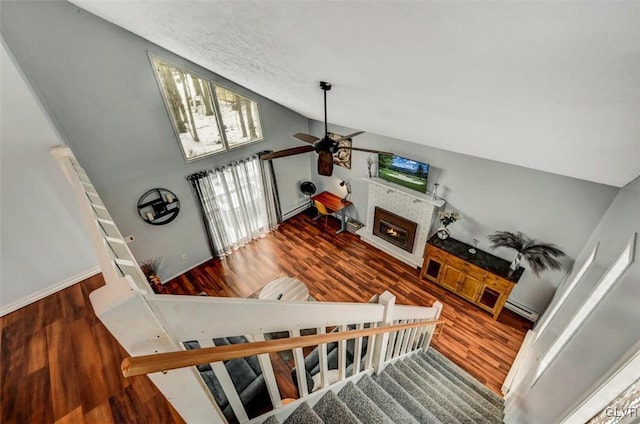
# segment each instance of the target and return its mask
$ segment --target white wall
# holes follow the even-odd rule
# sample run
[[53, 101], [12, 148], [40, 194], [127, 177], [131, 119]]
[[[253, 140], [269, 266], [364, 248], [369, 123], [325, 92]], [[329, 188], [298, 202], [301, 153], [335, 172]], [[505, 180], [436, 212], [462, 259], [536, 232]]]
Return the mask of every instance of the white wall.
[[[136, 239], [129, 246], [138, 260], [162, 256], [164, 269], [160, 276], [165, 280], [208, 259], [211, 255], [198, 204], [186, 176], [194, 172], [217, 167], [266, 149], [278, 150], [299, 145], [290, 135], [296, 132], [308, 130], [308, 119], [165, 50], [121, 28], [107, 22], [65, 1], [28, 2], [3, 2], [0, 29], [19, 64], [38, 91], [39, 96], [57, 124], [64, 138], [88, 174], [124, 236], [133, 235]], [[149, 51], [172, 62], [196, 72], [259, 102], [265, 141], [191, 163], [185, 163], [173, 130], [147, 54]], [[175, 193], [181, 202], [181, 212], [173, 222], [162, 226], [150, 226], [138, 216], [136, 205], [141, 194], [155, 187], [167, 188]], [[307, 158], [303, 156], [286, 163], [274, 162], [283, 213], [287, 212], [304, 203], [305, 199], [298, 189], [298, 181], [311, 178]]]
[[[527, 270], [509, 298], [540, 313], [544, 311], [564, 275], [618, 192], [618, 188], [447, 151], [370, 133], [365, 133], [354, 138], [353, 146], [383, 150], [430, 164], [427, 187], [431, 192], [436, 182], [440, 184], [438, 195], [447, 201], [446, 210], [457, 210], [463, 215], [463, 219], [449, 226], [452, 237], [470, 244], [473, 238], [480, 240], [479, 248], [511, 261], [516, 254], [510, 249], [490, 250], [487, 235], [499, 230], [521, 231], [530, 236], [543, 241], [556, 244], [569, 255], [564, 259], [565, 271], [542, 273], [539, 278]], [[354, 151], [351, 170], [336, 166], [332, 177], [317, 176], [314, 156], [310, 159], [315, 180], [321, 190], [326, 189], [341, 195], [347, 192], [338, 184], [343, 179], [352, 183], [354, 207], [349, 211], [353, 217], [364, 222], [366, 214], [368, 184], [360, 178], [367, 175], [367, 157], [371, 155], [377, 162], [377, 155]], [[319, 136], [325, 131], [321, 122], [311, 121], [310, 133]], [[329, 125], [329, 130], [341, 134], [352, 133], [353, 129]]]
[[69, 186], [49, 151], [50, 147], [62, 144], [59, 136], [30, 89], [5, 47], [3, 40], [0, 50], [1, 70], [0, 167], [0, 190], [1, 194], [0, 215], [0, 315], [8, 312], [77, 279], [91, 271], [95, 272], [97, 262], [81, 221], [79, 212]]
[[[526, 354], [509, 396], [509, 423], [544, 423], [559, 422], [588, 393], [595, 384], [640, 339], [640, 310], [638, 303], [640, 296], [640, 250], [636, 239], [634, 261], [561, 351], [538, 381], [531, 387], [539, 356], [543, 355], [582, 305], [607, 270], [621, 253], [634, 233], [640, 233], [640, 176], [622, 189], [581, 251], [577, 262], [582, 264], [599, 241], [598, 251], [593, 264], [578, 284], [537, 342]], [[561, 296], [562, 288], [555, 296]]]

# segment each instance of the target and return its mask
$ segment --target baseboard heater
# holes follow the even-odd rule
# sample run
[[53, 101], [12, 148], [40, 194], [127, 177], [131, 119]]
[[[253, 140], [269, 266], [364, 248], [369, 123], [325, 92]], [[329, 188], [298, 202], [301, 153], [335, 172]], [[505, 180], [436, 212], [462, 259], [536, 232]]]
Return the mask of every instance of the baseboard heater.
[[540, 316], [540, 314], [524, 306], [512, 301], [507, 300], [504, 307], [525, 318], [535, 323], [536, 323]]
[[310, 207], [310, 203], [308, 201], [296, 207], [290, 211], [283, 214], [282, 217], [283, 221], [285, 221], [298, 214], [302, 212]]

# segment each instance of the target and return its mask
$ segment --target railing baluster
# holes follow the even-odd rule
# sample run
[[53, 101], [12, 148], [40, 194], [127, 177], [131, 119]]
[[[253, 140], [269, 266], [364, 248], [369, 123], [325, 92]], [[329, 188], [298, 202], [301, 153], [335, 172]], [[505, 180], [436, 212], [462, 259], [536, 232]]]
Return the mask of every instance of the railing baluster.
[[[393, 358], [396, 358], [401, 354], [404, 340], [406, 339], [406, 330], [400, 330], [396, 339], [394, 348], [393, 353]], [[400, 320], [399, 319], [398, 324], [404, 324], [409, 322], [409, 320]]]
[[[215, 362], [210, 364], [211, 367], [218, 380], [237, 419], [241, 423], [248, 422], [249, 420], [247, 413], [230, 376], [223, 362]], [[210, 339], [203, 340], [198, 340], [201, 347], [212, 347], [216, 344]]]
[[[430, 325], [426, 332], [426, 334], [421, 348], [425, 351], [427, 351], [430, 345], [431, 340], [436, 327], [434, 325]], [[434, 318], [436, 320], [440, 319], [441, 311], [442, 313], [443, 304], [437, 300], [432, 306], [432, 307], [436, 308], [436, 312]]]
[[[338, 380], [340, 381], [346, 378], [346, 340], [340, 340], [338, 343]], [[338, 327], [338, 331], [342, 332], [347, 330], [347, 326], [342, 325]]]
[[[355, 339], [354, 344], [353, 368], [353, 376], [360, 372], [361, 364], [361, 357], [363, 341], [363, 337], [359, 337]], [[360, 323], [355, 326], [356, 330], [363, 329], [363, 324]]]
[[[386, 355], [385, 354], [386, 361], [393, 359], [393, 352], [395, 348], [395, 346], [399, 331], [395, 331], [391, 333], [390, 332], [388, 343]], [[396, 320], [391, 322], [392, 325], [398, 324], [400, 320]]]
[[[274, 409], [283, 407], [282, 401], [277, 382], [269, 354], [257, 355], [258, 360], [272, 404]], [[264, 341], [265, 339], [263, 334], [256, 334], [247, 337], [254, 342]]]
[[[416, 348], [417, 341], [419, 337], [420, 332], [422, 328], [423, 327], [419, 327], [414, 329], [413, 330], [408, 350], [411, 351], [415, 350]], [[420, 322], [424, 321], [423, 319], [419, 319], [415, 322]]]
[[[301, 398], [308, 396], [309, 392], [306, 377], [306, 370], [304, 360], [303, 352], [302, 348], [293, 348], [293, 354], [297, 377], [298, 388], [299, 392]], [[300, 329], [289, 330], [290, 337], [300, 337]]]
[[[321, 375], [321, 387], [324, 388], [328, 387], [329, 383], [328, 372], [327, 343], [323, 343], [318, 346], [319, 350], [319, 366]], [[326, 334], [326, 327], [319, 327], [317, 330], [317, 334]]]
[[[410, 340], [411, 340], [412, 334], [415, 329], [413, 328], [411, 329], [405, 329], [403, 337], [402, 344], [399, 355], [403, 355], [408, 352], [408, 348]], [[408, 323], [412, 323], [417, 321], [416, 320], [410, 319], [405, 321]]]
[[[364, 369], [368, 369], [373, 366], [373, 362], [375, 347], [376, 340], [378, 336], [376, 335], [369, 335], [367, 345], [367, 350], [365, 358], [365, 362]], [[370, 329], [377, 328], [377, 323], [370, 323]]]

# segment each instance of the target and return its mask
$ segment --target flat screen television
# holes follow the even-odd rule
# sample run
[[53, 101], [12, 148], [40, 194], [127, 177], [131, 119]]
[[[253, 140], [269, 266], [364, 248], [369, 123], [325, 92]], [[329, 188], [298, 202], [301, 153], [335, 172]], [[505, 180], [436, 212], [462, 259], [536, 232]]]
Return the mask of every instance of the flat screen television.
[[378, 156], [378, 177], [383, 179], [423, 193], [427, 193], [427, 181], [429, 169], [428, 164], [402, 157], [393, 155], [381, 155]]

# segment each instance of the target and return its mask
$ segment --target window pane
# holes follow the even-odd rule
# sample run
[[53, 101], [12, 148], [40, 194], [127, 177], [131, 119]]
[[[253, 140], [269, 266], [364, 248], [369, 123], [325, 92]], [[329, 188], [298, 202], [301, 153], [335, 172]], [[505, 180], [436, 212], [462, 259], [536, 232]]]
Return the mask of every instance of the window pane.
[[263, 138], [257, 103], [228, 89], [216, 85], [215, 90], [216, 96], [220, 110], [222, 122], [227, 142], [230, 148], [260, 140]]
[[201, 78], [189, 72], [156, 58], [152, 57], [154, 68], [161, 86], [165, 103], [185, 158], [188, 161], [197, 159], [225, 150], [225, 146], [221, 136], [208, 81]]

